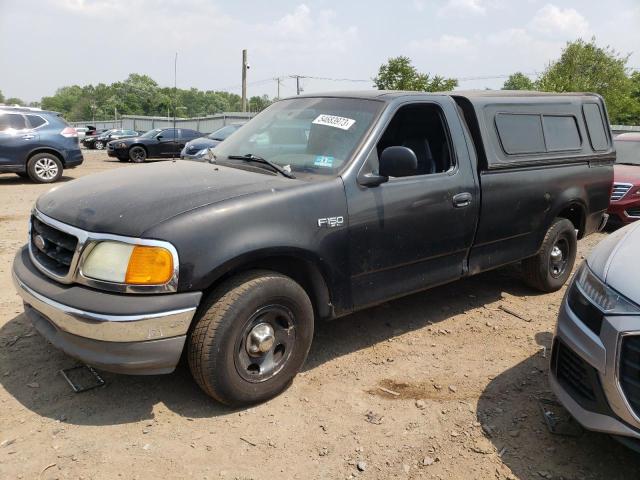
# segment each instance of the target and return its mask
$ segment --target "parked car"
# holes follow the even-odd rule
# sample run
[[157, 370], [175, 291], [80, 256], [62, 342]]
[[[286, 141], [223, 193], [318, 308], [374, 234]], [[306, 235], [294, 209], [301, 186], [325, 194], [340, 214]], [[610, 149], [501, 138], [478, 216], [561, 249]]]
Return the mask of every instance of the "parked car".
[[224, 140], [230, 135], [240, 128], [243, 125], [234, 124], [223, 127], [206, 136], [194, 139], [186, 143], [180, 154], [181, 159], [200, 160], [206, 158], [209, 148], [213, 148]]
[[78, 141], [81, 142], [84, 140], [89, 130], [87, 127], [74, 127], [78, 135]]
[[166, 128], [164, 129], [153, 129], [140, 136], [131, 138], [124, 139], [120, 141], [113, 141], [108, 143], [108, 156], [117, 158], [121, 161], [131, 161], [135, 163], [143, 163], [149, 158], [177, 158], [187, 142], [196, 138], [202, 137], [202, 133], [191, 129], [175, 128]]
[[624, 225], [640, 219], [640, 133], [625, 133], [615, 137], [614, 142], [617, 153], [616, 163], [614, 167], [614, 182], [609, 210], [610, 217], [609, 222], [614, 226]]
[[640, 221], [612, 233], [595, 248], [578, 270], [561, 305], [551, 358], [550, 381], [557, 398], [579, 423], [588, 429], [612, 435], [626, 445], [636, 450], [640, 449], [640, 284], [637, 280], [640, 264], [638, 249], [640, 242]]
[[[98, 368], [122, 373], [153, 374], [172, 372], [185, 349], [195, 380], [208, 395], [230, 405], [250, 404], [271, 398], [288, 386], [303, 364], [310, 347], [316, 322], [336, 318], [401, 296], [522, 260], [525, 281], [543, 292], [559, 290], [571, 274], [578, 240], [604, 226], [613, 176], [614, 153], [604, 103], [598, 95], [488, 92], [438, 94], [370, 91], [301, 96], [273, 103], [216, 148], [214, 162], [165, 162], [85, 176], [42, 195], [34, 206], [30, 241], [16, 256], [12, 270], [16, 287], [37, 330], [60, 349]], [[150, 142], [163, 142], [154, 130], [144, 137]], [[130, 150], [138, 140], [126, 139]]]
[[91, 149], [103, 150], [105, 148], [109, 141], [127, 138], [136, 137], [140, 134], [133, 130], [115, 129], [111, 129], [94, 136], [86, 138], [83, 144], [86, 148]]
[[12, 107], [0, 106], [0, 173], [14, 173], [38, 183], [51, 183], [57, 181], [61, 176], [64, 169], [74, 168], [83, 162], [83, 157], [79, 147], [77, 133], [75, 129], [69, 126], [59, 113], [55, 112], [23, 107]]

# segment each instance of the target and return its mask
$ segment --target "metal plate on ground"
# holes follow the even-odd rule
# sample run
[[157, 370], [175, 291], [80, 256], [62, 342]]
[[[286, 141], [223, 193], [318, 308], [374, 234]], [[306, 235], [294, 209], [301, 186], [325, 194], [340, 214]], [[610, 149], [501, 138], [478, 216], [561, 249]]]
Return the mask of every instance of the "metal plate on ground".
[[583, 427], [577, 423], [567, 410], [558, 402], [554, 400], [539, 398], [538, 401], [544, 419], [550, 432], [557, 435], [577, 437], [582, 435], [584, 431]]
[[102, 378], [91, 366], [85, 365], [81, 365], [65, 369], [59, 371], [71, 386], [75, 393], [79, 393], [103, 386], [105, 382]]

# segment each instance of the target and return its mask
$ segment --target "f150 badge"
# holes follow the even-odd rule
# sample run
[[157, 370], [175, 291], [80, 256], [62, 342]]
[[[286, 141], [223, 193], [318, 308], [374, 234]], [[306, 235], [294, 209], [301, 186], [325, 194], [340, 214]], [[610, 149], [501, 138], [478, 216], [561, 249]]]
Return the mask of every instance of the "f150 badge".
[[317, 221], [318, 227], [333, 228], [342, 226], [344, 223], [344, 218], [345, 217], [341, 216], [334, 217], [320, 218]]

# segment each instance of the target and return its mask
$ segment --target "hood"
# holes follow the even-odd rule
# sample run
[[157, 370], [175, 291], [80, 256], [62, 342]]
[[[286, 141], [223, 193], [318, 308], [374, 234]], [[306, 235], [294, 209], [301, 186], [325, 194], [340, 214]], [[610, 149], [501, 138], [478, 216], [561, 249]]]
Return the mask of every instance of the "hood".
[[39, 211], [59, 221], [92, 232], [108, 233], [139, 237], [148, 229], [168, 219], [187, 211], [235, 197], [275, 188], [290, 187], [299, 183], [295, 180], [205, 163], [182, 161], [170, 161], [117, 169], [84, 177], [55, 187], [37, 200], [36, 206]]
[[218, 140], [213, 140], [206, 137], [201, 137], [203, 138], [199, 138], [189, 141], [185, 146], [186, 152], [191, 154], [206, 148], [211, 148], [217, 146], [222, 141]]
[[640, 269], [640, 256], [638, 256], [638, 245], [640, 245], [640, 222], [636, 222], [618, 230], [599, 243], [589, 256], [587, 262], [594, 273], [607, 284], [635, 303], [640, 305], [640, 284], [637, 280]]
[[635, 185], [640, 185], [640, 165], [630, 165], [614, 164], [614, 182], [623, 183], [629, 183]]

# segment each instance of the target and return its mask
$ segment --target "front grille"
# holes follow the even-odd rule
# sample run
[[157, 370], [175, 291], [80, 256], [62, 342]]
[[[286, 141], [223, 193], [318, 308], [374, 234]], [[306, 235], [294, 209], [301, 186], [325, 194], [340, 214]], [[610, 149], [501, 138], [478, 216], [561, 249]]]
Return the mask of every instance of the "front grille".
[[65, 233], [44, 223], [35, 217], [31, 218], [31, 251], [36, 260], [49, 271], [59, 276], [63, 276], [67, 275], [77, 246], [78, 240], [75, 236]]
[[631, 217], [640, 217], [640, 207], [633, 207], [626, 210], [627, 215]]
[[567, 298], [567, 302], [570, 309], [590, 330], [599, 335], [601, 330], [603, 319], [603, 313], [588, 299], [583, 294], [574, 282], [569, 291]]
[[620, 385], [624, 393], [629, 404], [637, 416], [640, 416], [640, 336], [634, 335], [623, 337], [619, 361], [619, 377]]
[[628, 193], [632, 186], [631, 184], [621, 183], [614, 183], [610, 200], [613, 201], [618, 201]]

